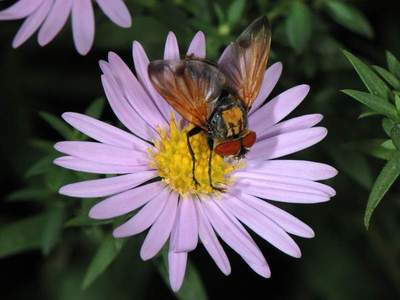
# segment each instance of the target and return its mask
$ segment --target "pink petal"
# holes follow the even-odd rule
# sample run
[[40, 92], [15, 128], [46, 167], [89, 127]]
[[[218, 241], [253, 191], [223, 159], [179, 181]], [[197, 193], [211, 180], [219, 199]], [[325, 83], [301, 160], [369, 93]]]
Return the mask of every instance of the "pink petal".
[[259, 93], [252, 106], [249, 112], [249, 116], [250, 115], [256, 111], [262, 105], [269, 95], [277, 83], [281, 75], [282, 71], [282, 62], [278, 62], [272, 65], [265, 71], [262, 83]]
[[83, 159], [95, 162], [103, 163], [108, 164], [112, 164], [134, 166], [146, 164], [148, 162], [147, 155], [143, 152], [104, 144], [95, 142], [75, 141], [68, 141], [56, 143], [54, 147], [57, 151]]
[[23, 44], [26, 40], [30, 38], [43, 22], [47, 16], [49, 12], [52, 5], [52, 0], [44, 0], [40, 6], [40, 7], [35, 10], [32, 14], [27, 17], [14, 38], [12, 45], [15, 49], [16, 48]]
[[274, 188], [274, 184], [269, 184], [265, 181], [250, 179], [240, 179], [236, 181], [235, 188], [243, 190], [245, 193], [262, 198], [271, 200], [276, 201], [292, 203], [317, 203], [329, 201], [330, 197], [326, 195], [296, 191], [279, 188]]
[[32, 14], [45, 0], [21, 0], [16, 2], [16, 3], [0, 12], [0, 20], [10, 20], [21, 19], [26, 17]]
[[254, 271], [259, 275], [265, 278], [270, 278], [271, 276], [271, 272], [269, 267], [268, 264], [258, 265], [259, 264], [254, 264], [247, 262], [248, 264], [252, 269]]
[[284, 230], [269, 219], [250, 206], [232, 196], [228, 196], [217, 203], [224, 209], [228, 209], [243, 223], [271, 244], [283, 252], [289, 255], [297, 258], [301, 257], [301, 252], [299, 247], [293, 240]]
[[219, 241], [212, 227], [205, 214], [203, 207], [200, 203], [200, 200], [194, 200], [197, 209], [199, 224], [199, 236], [202, 243], [216, 264], [219, 268], [225, 275], [229, 275], [231, 271], [231, 267], [228, 258]]
[[268, 129], [257, 136], [257, 141], [261, 141], [267, 138], [275, 136], [280, 134], [287, 133], [293, 131], [309, 128], [313, 127], [321, 121], [323, 117], [321, 114], [309, 114], [298, 117], [293, 118], [276, 124]]
[[195, 35], [191, 42], [189, 47], [187, 53], [188, 56], [192, 54], [193, 55], [200, 58], [205, 58], [206, 56], [206, 44], [204, 32], [198, 31]]
[[174, 292], [178, 292], [180, 288], [182, 285], [185, 275], [186, 268], [187, 262], [187, 252], [180, 252], [178, 253], [170, 250], [168, 253], [168, 265], [169, 279], [171, 287]]
[[[166, 121], [170, 121], [170, 114], [173, 110], [168, 104], [158, 93], [153, 86], [149, 78], [148, 74], [148, 70], [149, 61], [143, 48], [139, 42], [135, 41], [132, 46], [132, 50], [136, 73], [139, 80], [144, 88], [151, 97]], [[179, 115], [175, 114], [175, 115], [179, 120]]]
[[131, 149], [146, 151], [151, 145], [133, 135], [114, 126], [110, 125], [106, 123], [85, 115], [77, 113], [68, 112], [62, 115], [63, 119], [70, 125], [86, 135], [96, 140], [105, 144]]
[[113, 74], [116, 84], [137, 114], [141, 119], [154, 129], [158, 126], [162, 126], [167, 125], [164, 118], [159, 114], [157, 112], [158, 110], [154, 103], [145, 91], [142, 86], [138, 81], [129, 68], [118, 55], [109, 51], [108, 58], [110, 62], [109, 66]]
[[132, 174], [117, 176], [109, 178], [89, 180], [71, 184], [66, 185], [62, 187], [59, 191], [60, 194], [73, 197], [91, 198], [94, 197], [103, 197], [115, 194], [132, 188], [153, 178], [157, 176], [156, 172], [152, 171], [145, 171]]
[[182, 198], [179, 203], [176, 222], [175, 226], [176, 230], [175, 238], [171, 244], [171, 250], [175, 252], [187, 252], [192, 250], [196, 248], [198, 240], [198, 223], [195, 206], [194, 202], [191, 196], [187, 196], [189, 197]]
[[243, 193], [236, 198], [257, 210], [264, 215], [272, 220], [284, 230], [289, 233], [302, 237], [307, 238], [311, 238], [315, 235], [313, 230], [306, 224], [297, 218], [288, 213], [281, 209], [265, 201], [250, 195]]
[[143, 260], [147, 260], [153, 258], [161, 249], [169, 237], [172, 229], [175, 222], [175, 218], [177, 210], [178, 195], [172, 191], [163, 210], [154, 223], [151, 227], [144, 241], [140, 251], [140, 255]]
[[250, 237], [244, 233], [237, 225], [232, 222], [232, 220], [225, 215], [212, 199], [206, 199], [200, 202], [203, 207], [208, 218], [213, 227], [220, 237], [235, 251], [247, 261], [253, 264], [259, 265], [263, 265], [265, 263], [265, 259], [263, 258], [262, 254]]
[[63, 156], [65, 157], [60, 157], [54, 160], [54, 164], [69, 169], [77, 171], [92, 173], [103, 174], [121, 174], [134, 173], [140, 171], [144, 171], [152, 169], [147, 165], [148, 164], [133, 166], [126, 165], [106, 164], [85, 160], [71, 156]]
[[[270, 277], [270, 270], [268, 265], [266, 261], [258, 247], [249, 234], [243, 226], [233, 214], [228, 210], [224, 210], [223, 212], [232, 223], [239, 231], [253, 246], [255, 253], [257, 253], [258, 258], [261, 262], [256, 261], [253, 259], [246, 257], [241, 256], [247, 264], [258, 274], [262, 276], [267, 278]], [[217, 199], [217, 201], [214, 201], [217, 206], [220, 207], [219, 202], [216, 202], [220, 200], [221, 199]]]
[[252, 114], [249, 118], [249, 128], [255, 131], [259, 134], [261, 134], [267, 129], [277, 123], [284, 118], [291, 112], [301, 103], [308, 93], [310, 88], [308, 85], [302, 84], [304, 85], [299, 85], [285, 91], [277, 96], [271, 100], [266, 104]]
[[110, 77], [106, 75], [102, 75], [101, 78], [104, 89], [105, 92], [110, 105], [115, 114], [118, 118], [130, 131], [143, 138], [147, 140], [151, 140], [155, 134], [152, 130], [138, 115], [132, 108], [115, 85]]
[[262, 183], [267, 187], [282, 189], [301, 192], [318, 194], [324, 196], [332, 197], [336, 195], [336, 193], [334, 189], [327, 185], [312, 181], [284, 176], [277, 175], [265, 174], [249, 171], [239, 171], [235, 173], [235, 177], [239, 179], [240, 182], [251, 180], [257, 181], [258, 180]]
[[48, 15], [39, 32], [38, 37], [38, 41], [41, 46], [44, 46], [53, 40], [55, 37], [61, 30], [65, 24], [71, 12], [72, 8], [73, 0], [55, 0], [55, 1]]
[[94, 13], [92, 4], [92, 0], [74, 0], [72, 11], [72, 25], [74, 42], [78, 52], [82, 55], [86, 55], [90, 50], [93, 44], [95, 31], [95, 26]]
[[246, 163], [246, 170], [265, 174], [277, 175], [314, 180], [324, 180], [329, 179], [337, 175], [338, 171], [334, 168], [326, 164], [316, 162], [300, 160], [277, 160], [261, 161], [257, 161], [248, 160]]
[[96, 0], [96, 1], [100, 7], [110, 20], [116, 24], [121, 27], [127, 28], [131, 27], [132, 23], [131, 16], [129, 11], [126, 5], [123, 0]]
[[165, 185], [159, 181], [143, 185], [127, 191], [121, 193], [108, 198], [100, 202], [91, 208], [89, 214], [90, 218], [97, 219], [105, 219], [112, 218], [123, 215], [132, 211], [144, 205], [150, 201], [160, 193], [165, 187]]
[[115, 229], [113, 233], [114, 237], [125, 237], [134, 235], [142, 232], [149, 228], [155, 221], [163, 210], [169, 199], [170, 191], [166, 188], [165, 188], [157, 194], [155, 197], [142, 208], [139, 211], [136, 215], [131, 218], [126, 222]]
[[327, 134], [326, 128], [320, 127], [316, 127], [312, 128], [304, 129], [278, 135], [264, 140], [256, 143], [251, 149], [247, 156], [248, 160], [256, 159], [260, 159], [264, 160], [282, 157], [283, 156], [294, 153], [307, 148], [319, 142], [324, 139]]
[[164, 54], [164, 59], [167, 60], [178, 60], [180, 59], [180, 55], [178, 43], [176, 37], [174, 33], [170, 31], [168, 34], [165, 45]]

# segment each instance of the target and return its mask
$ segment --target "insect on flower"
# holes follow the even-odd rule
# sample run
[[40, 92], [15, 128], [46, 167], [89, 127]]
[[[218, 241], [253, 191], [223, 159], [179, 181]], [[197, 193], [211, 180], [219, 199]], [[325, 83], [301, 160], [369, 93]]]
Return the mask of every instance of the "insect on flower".
[[199, 184], [195, 176], [196, 158], [190, 142], [191, 137], [200, 133], [205, 133], [210, 151], [208, 163], [208, 170], [209, 184], [213, 189], [222, 191], [223, 189], [214, 185], [211, 176], [211, 165], [213, 152], [224, 157], [242, 158], [256, 141], [256, 133], [248, 128], [247, 114], [259, 93], [270, 51], [271, 37], [270, 27], [266, 17], [260, 17], [245, 29], [237, 39], [226, 49], [218, 63], [190, 55], [181, 60], [158, 60], [150, 63], [148, 69], [149, 76], [154, 86], [169, 104], [188, 121], [195, 125], [187, 134], [187, 142], [192, 159], [192, 174], [195, 185]]

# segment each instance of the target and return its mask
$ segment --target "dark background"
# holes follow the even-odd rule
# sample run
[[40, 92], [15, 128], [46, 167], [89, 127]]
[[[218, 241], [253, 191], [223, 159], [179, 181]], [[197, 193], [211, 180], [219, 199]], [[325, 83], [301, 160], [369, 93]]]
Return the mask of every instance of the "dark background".
[[[8, 195], [28, 187], [40, 188], [52, 185], [51, 180], [61, 175], [51, 167], [39, 170], [35, 176], [25, 174], [30, 167], [44, 156], [43, 147], [38, 147], [37, 140], [54, 142], [64, 139], [38, 114], [42, 110], [58, 116], [65, 111], [84, 112], [94, 99], [104, 96], [100, 81], [99, 59], [105, 59], [109, 50], [117, 52], [132, 67], [131, 42], [136, 39], [142, 43], [151, 59], [161, 57], [167, 32], [171, 30], [176, 33], [183, 54], [196, 30], [202, 29], [207, 36], [209, 58], [216, 59], [225, 45], [259, 15], [266, 14], [271, 17], [273, 33], [271, 62], [282, 61], [284, 69], [281, 80], [273, 92], [273, 96], [296, 84], [309, 83], [312, 89], [306, 100], [294, 114], [321, 112], [325, 117], [322, 124], [328, 128], [329, 134], [326, 140], [310, 149], [294, 156], [332, 164], [340, 171], [339, 175], [329, 182], [338, 192], [331, 202], [317, 205], [281, 205], [313, 227], [317, 236], [310, 240], [296, 238], [304, 256], [300, 259], [293, 259], [274, 249], [261, 239], [254, 237], [271, 265], [272, 277], [266, 280], [253, 273], [236, 254], [225, 247], [232, 264], [232, 274], [227, 278], [220, 272], [201, 246], [191, 255], [193, 263], [198, 269], [209, 298], [216, 299], [235, 297], [253, 299], [398, 299], [400, 294], [399, 239], [399, 187], [395, 184], [375, 213], [371, 227], [367, 232], [363, 225], [363, 215], [370, 188], [384, 161], [366, 156], [352, 147], [352, 143], [367, 138], [384, 138], [379, 119], [375, 117], [357, 120], [361, 106], [339, 91], [345, 88], [365, 89], [339, 49], [347, 49], [364, 60], [379, 65], [385, 65], [385, 49], [400, 57], [400, 37], [399, 8], [395, 1], [350, 1], [364, 14], [374, 30], [374, 36], [370, 38], [347, 29], [336, 22], [323, 7], [323, 1], [303, 1], [312, 13], [312, 34], [303, 51], [296, 50], [288, 41], [285, 30], [291, 1], [247, 1], [239, 19], [224, 33], [214, 8], [216, 3], [225, 12], [231, 1], [150, 1], [127, 1], [134, 17], [132, 29], [122, 29], [109, 22], [104, 15], [96, 11], [96, 40], [92, 50], [87, 57], [79, 56], [73, 47], [70, 23], [49, 47], [41, 48], [36, 41], [36, 35], [17, 50], [11, 49], [11, 41], [20, 25], [20, 21], [0, 22], [0, 102], [1, 148], [0, 227], [45, 211], [56, 202], [69, 208], [63, 216], [66, 220], [73, 217], [81, 200], [60, 198], [53, 190], [43, 199], [25, 199], [21, 201], [11, 201]], [[81, 282], [98, 245], [98, 236], [107, 234], [109, 225], [68, 227], [61, 230], [52, 250], [46, 256], [35, 246], [0, 257], [0, 287], [2, 299], [139, 299], [174, 299], [173, 295], [162, 280], [154, 263], [140, 261], [138, 248], [143, 236], [131, 238], [107, 271], [85, 291], [81, 291]], [[102, 119], [115, 123], [115, 118], [106, 104]], [[1, 1], [0, 9], [8, 6], [14, 1]]]

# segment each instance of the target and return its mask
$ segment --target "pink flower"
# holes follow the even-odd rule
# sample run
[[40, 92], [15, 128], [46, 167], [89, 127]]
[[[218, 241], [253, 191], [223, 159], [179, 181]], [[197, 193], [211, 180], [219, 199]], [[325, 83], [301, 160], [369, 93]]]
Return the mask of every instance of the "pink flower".
[[[94, 40], [95, 28], [94, 14], [92, 0], [19, 0], [15, 4], [0, 12], [0, 20], [8, 20], [25, 19], [25, 20], [15, 37], [12, 44], [14, 48], [17, 48], [33, 35], [35, 31], [39, 29], [38, 37], [38, 41], [41, 46], [44, 46], [51, 42], [61, 30], [67, 21], [70, 14], [71, 16], [74, 41], [77, 51], [82, 55], [86, 55], [91, 48]], [[131, 26], [131, 15], [123, 0], [96, 0], [97, 4], [108, 17], [112, 21], [119, 26], [127, 28]]]
[[[327, 185], [317, 182], [334, 177], [338, 172], [329, 165], [310, 161], [279, 159], [284, 156], [307, 148], [321, 141], [328, 134], [324, 127], [313, 127], [322, 120], [321, 114], [310, 114], [281, 121], [300, 104], [309, 92], [309, 86], [302, 84], [285, 91], [262, 105], [276, 84], [282, 72], [282, 63], [275, 63], [266, 70], [261, 90], [249, 114], [249, 128], [257, 133], [257, 142], [246, 156], [245, 165], [233, 165], [214, 155], [213, 166], [214, 176], [226, 181], [226, 193], [208, 192], [206, 185], [196, 190], [192, 185], [190, 156], [185, 141], [187, 129], [179, 116], [175, 113], [175, 120], [169, 121], [172, 110], [151, 85], [147, 71], [149, 61], [142, 46], [136, 40], [133, 44], [133, 55], [136, 77], [119, 56], [110, 52], [107, 61], [100, 61], [102, 72], [101, 80], [110, 105], [118, 118], [131, 133], [84, 115], [76, 113], [66, 113], [62, 116], [70, 125], [92, 138], [96, 142], [69, 141], [57, 143], [54, 148], [67, 155], [55, 160], [55, 164], [73, 170], [103, 174], [121, 174], [117, 176], [69, 184], [60, 189], [61, 194], [73, 197], [108, 197], [91, 208], [89, 216], [95, 219], [105, 219], [117, 217], [137, 210], [135, 215], [114, 230], [113, 235], [117, 238], [128, 237], [149, 230], [139, 253], [144, 261], [153, 258], [169, 239], [168, 261], [170, 284], [174, 291], [179, 290], [184, 278], [188, 252], [195, 250], [199, 240], [223, 273], [227, 275], [231, 272], [229, 260], [220, 243], [218, 236], [244, 259], [254, 271], [266, 278], [270, 277], [270, 269], [260, 250], [243, 225], [248, 227], [278, 249], [291, 256], [299, 258], [302, 253], [291, 235], [307, 238], [315, 236], [313, 230], [300, 220], [272, 204], [272, 202], [307, 203], [325, 202], [335, 195], [335, 191]], [[188, 53], [205, 58], [205, 39], [203, 33], [198, 32], [190, 44]], [[176, 59], [180, 57], [177, 41], [174, 33], [169, 33], [165, 46], [164, 59]], [[201, 154], [207, 150], [205, 139], [198, 135], [196, 161], [200, 169], [206, 166]], [[196, 176], [201, 185], [202, 170]]]

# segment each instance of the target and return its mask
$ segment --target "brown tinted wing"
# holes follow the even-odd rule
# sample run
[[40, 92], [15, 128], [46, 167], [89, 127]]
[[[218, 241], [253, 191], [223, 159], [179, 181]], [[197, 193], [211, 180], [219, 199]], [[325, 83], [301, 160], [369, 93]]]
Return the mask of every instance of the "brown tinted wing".
[[150, 63], [148, 70], [150, 79], [156, 89], [177, 112], [188, 121], [204, 129], [207, 129], [206, 125], [209, 117], [213, 110], [217, 100], [225, 83], [225, 77], [216, 67], [204, 62], [197, 60], [158, 60]]
[[249, 109], [256, 98], [259, 92], [268, 60], [270, 50], [271, 38], [270, 26], [266, 17], [262, 17], [257, 19], [242, 32], [238, 39], [227, 47], [218, 62], [220, 70], [224, 73], [227, 79], [227, 84], [231, 91], [242, 101], [244, 106]]

